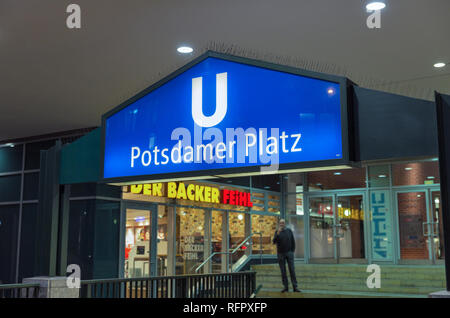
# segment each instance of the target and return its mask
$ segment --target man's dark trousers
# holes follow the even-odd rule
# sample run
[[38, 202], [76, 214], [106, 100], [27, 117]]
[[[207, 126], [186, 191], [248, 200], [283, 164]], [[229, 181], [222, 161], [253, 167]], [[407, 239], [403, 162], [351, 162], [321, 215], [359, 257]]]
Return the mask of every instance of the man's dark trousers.
[[283, 285], [284, 285], [285, 289], [288, 289], [288, 282], [285, 263], [287, 261], [293, 287], [295, 290], [297, 287], [297, 282], [295, 273], [294, 260], [294, 253], [291, 251], [284, 253], [279, 253], [278, 256], [278, 260], [281, 272]]

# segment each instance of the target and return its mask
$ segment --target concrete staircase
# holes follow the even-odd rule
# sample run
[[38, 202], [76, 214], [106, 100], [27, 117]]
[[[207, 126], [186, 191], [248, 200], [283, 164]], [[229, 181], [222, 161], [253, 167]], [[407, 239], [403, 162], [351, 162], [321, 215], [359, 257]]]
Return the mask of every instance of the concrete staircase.
[[253, 265], [251, 269], [257, 272], [257, 287], [262, 283], [262, 288], [256, 297], [263, 298], [271, 297], [296, 298], [316, 298], [323, 297], [327, 298], [378, 297], [409, 297], [421, 298], [428, 297], [429, 293], [445, 289], [445, 270], [443, 266], [400, 265], [381, 265], [381, 289], [369, 289], [366, 284], [367, 279], [372, 273], [366, 272], [368, 265], [330, 264], [302, 264], [296, 263], [296, 274], [299, 288], [303, 293], [293, 293], [288, 271], [290, 293], [281, 293], [282, 286], [280, 270], [278, 264], [260, 265]]

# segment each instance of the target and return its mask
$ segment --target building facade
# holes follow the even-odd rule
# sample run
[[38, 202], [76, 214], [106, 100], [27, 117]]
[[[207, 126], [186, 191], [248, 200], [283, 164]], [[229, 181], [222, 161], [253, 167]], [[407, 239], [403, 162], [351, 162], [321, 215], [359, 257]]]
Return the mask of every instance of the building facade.
[[[113, 179], [105, 178], [105, 127], [84, 131], [85, 136], [66, 144], [64, 135], [50, 138], [35, 145], [33, 141], [7, 142], [0, 148], [0, 216], [1, 254], [5, 261], [0, 269], [0, 280], [4, 283], [15, 282], [33, 275], [65, 275], [68, 264], [80, 265], [82, 278], [137, 277], [151, 275], [171, 275], [239, 270], [258, 263], [276, 262], [276, 250], [271, 241], [280, 218], [285, 218], [294, 233], [296, 241], [296, 261], [305, 263], [418, 264], [442, 265], [444, 256], [436, 116], [435, 103], [366, 89], [349, 82], [342, 87], [346, 94], [345, 106], [347, 119], [344, 138], [348, 144], [348, 159], [345, 163], [334, 161], [308, 162], [269, 174], [241, 170], [236, 174], [201, 172], [191, 176], [180, 173], [165, 178], [136, 175]], [[233, 62], [268, 68], [272, 66], [241, 59], [232, 58]], [[317, 152], [325, 151], [329, 145], [318, 139], [315, 145]], [[126, 106], [152, 93], [153, 88], [132, 99]], [[135, 109], [130, 116], [139, 116]], [[226, 60], [231, 58], [214, 55]]]

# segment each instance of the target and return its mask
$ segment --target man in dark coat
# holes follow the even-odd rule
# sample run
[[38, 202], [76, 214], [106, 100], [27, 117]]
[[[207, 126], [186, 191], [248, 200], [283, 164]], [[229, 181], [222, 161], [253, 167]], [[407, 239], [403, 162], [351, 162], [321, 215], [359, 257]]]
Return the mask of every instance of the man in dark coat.
[[293, 287], [294, 292], [300, 292], [297, 287], [297, 283], [294, 264], [295, 239], [291, 230], [285, 226], [285, 220], [281, 219], [279, 222], [279, 226], [274, 236], [273, 241], [274, 244], [277, 244], [277, 248], [278, 260], [281, 272], [284, 288], [281, 292], [288, 292], [288, 282], [285, 265], [287, 261]]

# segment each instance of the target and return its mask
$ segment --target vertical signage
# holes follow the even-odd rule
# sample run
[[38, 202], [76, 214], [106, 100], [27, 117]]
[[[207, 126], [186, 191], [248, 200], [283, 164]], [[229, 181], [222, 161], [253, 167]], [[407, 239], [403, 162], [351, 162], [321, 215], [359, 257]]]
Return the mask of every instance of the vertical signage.
[[390, 192], [385, 190], [370, 191], [370, 207], [372, 243], [372, 259], [384, 261], [392, 260], [392, 226], [390, 210]]

